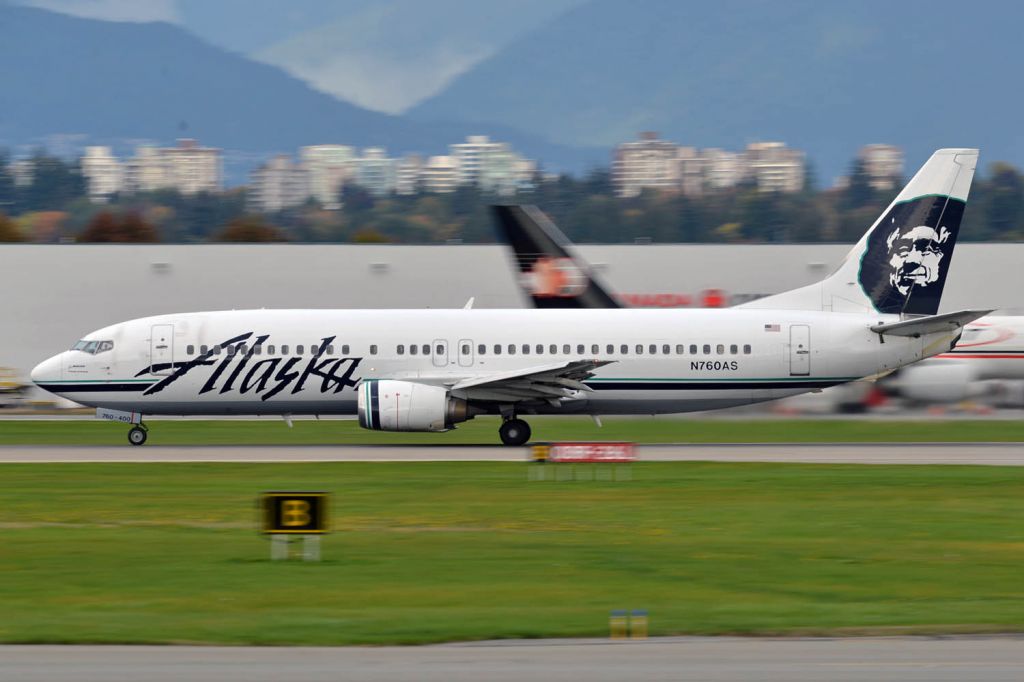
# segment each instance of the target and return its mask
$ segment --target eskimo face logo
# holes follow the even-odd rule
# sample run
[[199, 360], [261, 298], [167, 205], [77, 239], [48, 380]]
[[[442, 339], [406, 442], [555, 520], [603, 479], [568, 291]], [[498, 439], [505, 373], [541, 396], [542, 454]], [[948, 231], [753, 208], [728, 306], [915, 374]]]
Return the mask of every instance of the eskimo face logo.
[[906, 297], [914, 288], [926, 287], [939, 281], [941, 263], [945, 255], [941, 247], [949, 240], [950, 232], [945, 227], [933, 228], [926, 225], [920, 225], [902, 232], [899, 227], [892, 231], [887, 240], [890, 270], [889, 277], [890, 284]]
[[896, 314], [932, 315], [937, 312], [966, 202], [951, 197], [934, 195], [895, 204], [870, 234], [860, 264], [858, 279], [864, 293], [878, 312]]
[[530, 270], [522, 274], [524, 286], [532, 295], [543, 298], [552, 297], [568, 298], [578, 296], [583, 293], [587, 286], [587, 277], [570, 258], [561, 258], [541, 257], [536, 260]]

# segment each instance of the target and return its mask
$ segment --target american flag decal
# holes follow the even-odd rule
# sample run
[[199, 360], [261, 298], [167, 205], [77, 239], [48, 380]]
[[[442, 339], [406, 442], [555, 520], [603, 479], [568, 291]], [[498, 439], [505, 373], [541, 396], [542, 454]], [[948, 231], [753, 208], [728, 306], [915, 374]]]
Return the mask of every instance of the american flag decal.
[[763, 329], [767, 332], [780, 332], [781, 328], [779, 324], [765, 324]]

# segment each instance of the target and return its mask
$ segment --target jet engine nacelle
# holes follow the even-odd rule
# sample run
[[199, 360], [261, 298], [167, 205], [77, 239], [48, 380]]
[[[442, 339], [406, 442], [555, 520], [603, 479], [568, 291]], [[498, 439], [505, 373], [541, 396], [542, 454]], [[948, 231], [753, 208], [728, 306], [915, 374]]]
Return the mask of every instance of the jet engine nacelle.
[[360, 386], [358, 397], [358, 417], [360, 426], [367, 429], [387, 431], [445, 431], [451, 429], [455, 423], [462, 422], [472, 418], [476, 413], [465, 400], [450, 396], [446, 388], [413, 382], [393, 380], [366, 380]]
[[944, 362], [930, 364], [914, 365], [901, 370], [899, 377], [899, 387], [901, 395], [909, 399], [923, 402], [940, 403], [960, 402], [971, 396], [971, 385], [975, 378], [972, 369], [966, 363]]

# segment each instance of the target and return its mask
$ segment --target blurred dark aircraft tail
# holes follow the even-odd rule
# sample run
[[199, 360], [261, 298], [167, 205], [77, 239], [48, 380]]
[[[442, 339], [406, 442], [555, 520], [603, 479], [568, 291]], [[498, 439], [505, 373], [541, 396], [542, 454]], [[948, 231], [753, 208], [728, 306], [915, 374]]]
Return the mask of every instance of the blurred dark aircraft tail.
[[520, 286], [536, 308], [616, 308], [625, 307], [616, 300], [598, 280], [587, 263], [576, 255], [568, 238], [536, 206], [497, 205], [492, 207], [504, 240], [512, 249]]

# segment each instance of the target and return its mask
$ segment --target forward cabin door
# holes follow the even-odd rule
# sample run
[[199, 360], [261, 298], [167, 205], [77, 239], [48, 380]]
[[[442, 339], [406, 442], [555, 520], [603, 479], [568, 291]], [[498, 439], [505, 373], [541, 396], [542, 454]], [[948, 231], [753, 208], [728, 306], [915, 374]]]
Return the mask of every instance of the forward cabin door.
[[434, 339], [432, 346], [432, 354], [434, 366], [441, 367], [448, 367], [448, 341], [441, 339]]
[[790, 372], [791, 376], [806, 376], [810, 374], [810, 337], [808, 325], [790, 325]]
[[174, 326], [169, 324], [153, 325], [151, 329], [151, 353], [150, 362], [152, 374], [163, 375], [170, 375], [173, 370], [173, 352]]

